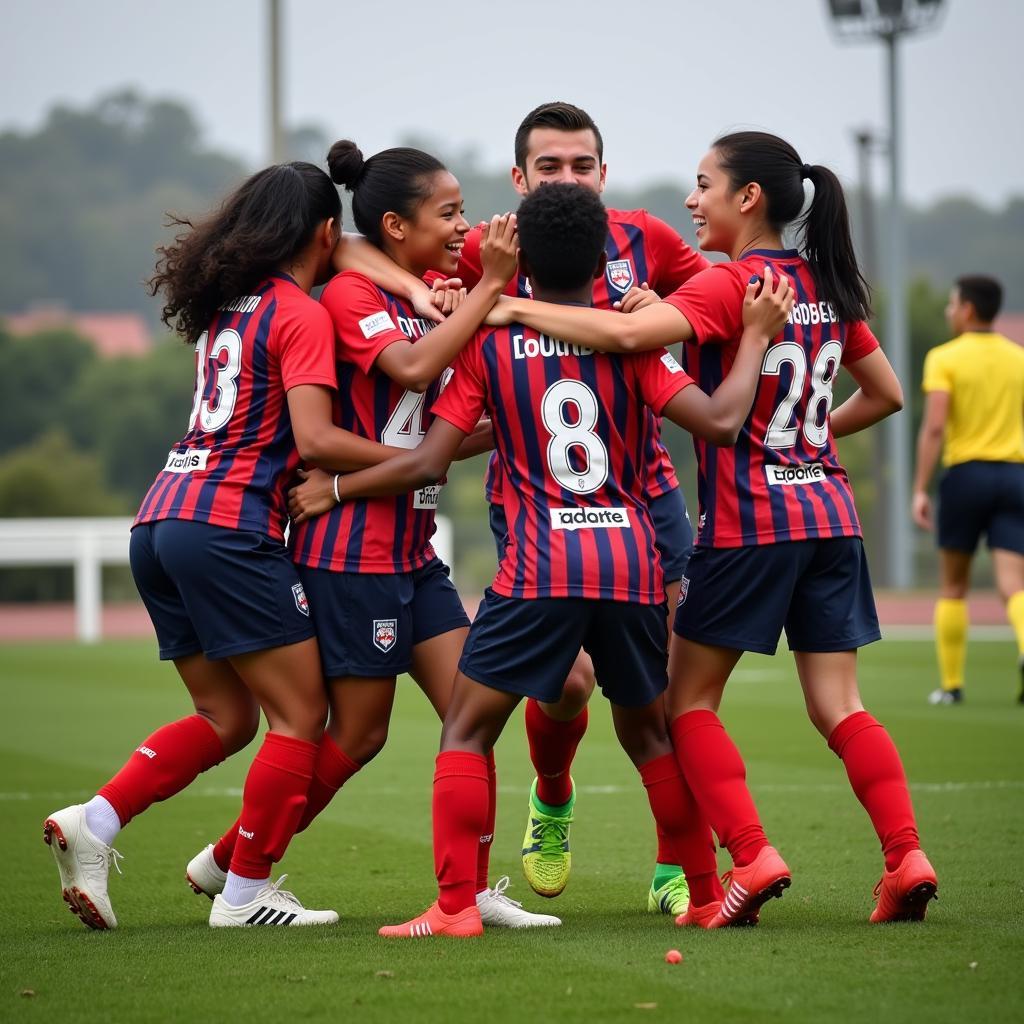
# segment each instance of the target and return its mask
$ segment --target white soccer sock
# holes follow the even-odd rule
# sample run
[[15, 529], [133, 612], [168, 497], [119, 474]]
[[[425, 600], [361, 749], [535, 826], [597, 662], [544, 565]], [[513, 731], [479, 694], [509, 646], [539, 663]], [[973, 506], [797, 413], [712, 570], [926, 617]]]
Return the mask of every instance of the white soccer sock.
[[100, 841], [110, 846], [121, 829], [121, 823], [116, 811], [109, 801], [101, 796], [95, 796], [84, 805], [87, 827]]
[[234, 907], [242, 906], [255, 900], [260, 891], [268, 886], [270, 879], [251, 879], [236, 874], [229, 870], [227, 876], [222, 896], [225, 902]]

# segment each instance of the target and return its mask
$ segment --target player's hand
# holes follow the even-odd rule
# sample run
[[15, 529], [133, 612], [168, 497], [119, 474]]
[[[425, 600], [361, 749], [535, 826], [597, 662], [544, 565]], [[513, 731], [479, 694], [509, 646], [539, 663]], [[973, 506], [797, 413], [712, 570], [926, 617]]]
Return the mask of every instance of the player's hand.
[[650, 289], [648, 284], [644, 282], [639, 287], [635, 286], [631, 287], [621, 299], [612, 304], [614, 309], [627, 313], [651, 305], [660, 301], [660, 297]]
[[745, 327], [758, 329], [764, 337], [766, 344], [782, 330], [793, 307], [795, 299], [795, 294], [786, 275], [780, 275], [776, 282], [771, 267], [765, 265], [763, 278], [752, 277], [747, 287], [743, 303], [743, 322]]
[[436, 308], [446, 317], [456, 310], [467, 294], [467, 289], [463, 286], [461, 278], [436, 279], [431, 285], [431, 297]]
[[481, 255], [482, 277], [497, 281], [504, 287], [516, 273], [518, 268], [518, 237], [516, 227], [516, 216], [513, 212], [492, 217], [490, 223], [483, 226], [481, 234]]
[[934, 529], [934, 524], [930, 497], [926, 492], [918, 491], [912, 495], [911, 514], [914, 523], [922, 529], [930, 531]]
[[300, 469], [298, 474], [302, 482], [288, 490], [288, 510], [293, 523], [297, 524], [328, 511], [335, 506], [333, 475], [316, 468], [307, 471]]
[[515, 301], [511, 296], [499, 295], [496, 301], [486, 316], [484, 322], [487, 326], [496, 327], [507, 326], [515, 321], [514, 310]]

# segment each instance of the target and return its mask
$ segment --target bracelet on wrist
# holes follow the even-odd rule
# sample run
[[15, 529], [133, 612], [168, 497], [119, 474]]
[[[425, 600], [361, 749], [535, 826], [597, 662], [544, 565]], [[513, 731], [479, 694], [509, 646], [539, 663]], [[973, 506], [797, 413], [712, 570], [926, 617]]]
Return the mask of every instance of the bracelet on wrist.
[[341, 500], [339, 492], [339, 482], [340, 474], [335, 474], [333, 480], [333, 493], [336, 504], [340, 504]]

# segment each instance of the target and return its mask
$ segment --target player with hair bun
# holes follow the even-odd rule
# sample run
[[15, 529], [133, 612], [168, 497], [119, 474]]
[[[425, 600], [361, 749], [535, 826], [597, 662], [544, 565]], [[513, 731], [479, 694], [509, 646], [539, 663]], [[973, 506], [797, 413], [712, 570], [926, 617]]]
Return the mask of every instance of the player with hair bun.
[[[872, 819], [886, 859], [871, 921], [920, 920], [937, 888], [936, 875], [920, 847], [911, 800], [899, 754], [884, 727], [863, 709], [857, 685], [856, 649], [880, 637], [852, 490], [836, 453], [835, 439], [866, 428], [901, 408], [903, 390], [865, 321], [870, 313], [868, 289], [857, 268], [841, 184], [827, 167], [804, 164], [791, 145], [767, 132], [740, 132], [718, 138], [699, 164], [695, 188], [687, 199], [702, 250], [726, 252], [731, 259], [700, 274], [662, 302], [624, 315], [504, 298], [488, 322], [523, 322], [554, 337], [608, 351], [643, 351], [676, 341], [684, 342], [686, 368], [712, 394], [734, 361], [742, 325], [738, 307], [749, 277], [767, 267], [794, 279], [797, 300], [785, 329], [766, 352], [753, 409], [733, 450], [697, 440], [701, 522], [676, 615], [666, 700], [677, 758], [704, 815], [734, 859], [731, 880], [723, 901], [691, 884], [692, 906], [678, 923], [715, 927], [755, 921], [761, 904], [790, 886], [790, 870], [766, 838], [746, 784], [744, 764], [716, 714], [730, 673], [745, 650], [773, 653], [783, 627], [796, 661], [810, 719], [844, 763], [852, 788]], [[813, 197], [802, 220], [803, 252], [782, 247], [782, 229], [802, 215], [805, 179], [813, 184]], [[833, 379], [844, 366], [860, 388], [832, 414]]]
[[[298, 828], [305, 828], [349, 778], [375, 757], [386, 742], [398, 675], [409, 672], [443, 718], [469, 622], [446, 567], [431, 547], [440, 483], [391, 497], [339, 503], [338, 478], [319, 473], [302, 486], [302, 494], [320, 495], [323, 514], [294, 525], [289, 545], [310, 602], [329, 691], [330, 719], [318, 752], [308, 803]], [[507, 214], [489, 222], [483, 245], [484, 274], [456, 311], [439, 325], [418, 316], [408, 301], [381, 288], [360, 272], [344, 271], [330, 281], [320, 299], [334, 327], [339, 394], [335, 412], [337, 422], [361, 437], [400, 450], [416, 450], [431, 419], [430, 406], [443, 386], [448, 366], [470, 338], [516, 268], [516, 218]], [[413, 148], [390, 148], [365, 160], [355, 143], [345, 140], [332, 145], [327, 161], [333, 180], [350, 191], [356, 228], [409, 275], [421, 279], [454, 273], [467, 230], [458, 180], [433, 156]], [[494, 825], [496, 782], [490, 762], [490, 816], [478, 842], [477, 901], [488, 924], [513, 927], [559, 924], [558, 918], [530, 914], [504, 895], [507, 879], [490, 888], [486, 877]], [[189, 863], [188, 877], [198, 890], [215, 893], [237, 831], [233, 828]]]
[[162, 659], [173, 660], [194, 704], [195, 713], [159, 729], [141, 743], [121, 770], [88, 803], [57, 811], [44, 822], [44, 835], [58, 863], [64, 900], [88, 927], [102, 929], [117, 927], [107, 890], [110, 863], [119, 856], [111, 845], [121, 828], [155, 802], [167, 799], [254, 739], [262, 709], [270, 727], [246, 778], [241, 811], [210, 918], [210, 926], [305, 925], [337, 922], [336, 912], [308, 910], [270, 879], [271, 865], [280, 860], [303, 814], [327, 710], [318, 650], [306, 594], [283, 542], [287, 516], [285, 491], [302, 458], [341, 470], [369, 465], [389, 455], [386, 447], [333, 425], [330, 410], [337, 387], [330, 317], [308, 293], [328, 278], [340, 231], [341, 201], [329, 177], [311, 164], [296, 162], [266, 168], [248, 179], [204, 222], [172, 218], [184, 231], [165, 249], [149, 286], [166, 297], [162, 319], [196, 349], [196, 385], [188, 432], [172, 451], [145, 497], [131, 532], [130, 559], [134, 579], [155, 626]]

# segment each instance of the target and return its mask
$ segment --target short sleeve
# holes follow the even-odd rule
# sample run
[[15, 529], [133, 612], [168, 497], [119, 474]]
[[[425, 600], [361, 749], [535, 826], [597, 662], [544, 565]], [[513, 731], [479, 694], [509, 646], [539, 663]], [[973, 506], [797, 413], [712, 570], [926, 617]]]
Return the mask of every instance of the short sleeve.
[[334, 390], [337, 386], [333, 329], [327, 312], [311, 298], [299, 303], [289, 303], [275, 318], [276, 345], [281, 372], [282, 385], [285, 391], [300, 385], [311, 384], [322, 385]]
[[441, 393], [430, 408], [432, 416], [442, 418], [468, 435], [473, 431], [485, 410], [486, 391], [481, 354], [482, 345], [493, 332], [492, 328], [480, 331], [458, 355], [452, 367], [452, 374]]
[[646, 214], [645, 239], [650, 252], [654, 268], [653, 279], [647, 283], [659, 296], [666, 297], [712, 264], [707, 259], [688, 245], [670, 225], [655, 216]]
[[663, 300], [676, 307], [684, 315], [694, 331], [694, 339], [698, 344], [728, 342], [738, 339], [743, 332], [742, 311], [746, 285], [735, 265], [712, 265], [689, 280]]
[[475, 226], [466, 234], [458, 265], [457, 276], [461, 278], [465, 287], [470, 289], [476, 286], [482, 278], [481, 243], [482, 225]]
[[337, 341], [337, 354], [339, 359], [353, 363], [366, 375], [371, 371], [380, 352], [390, 345], [400, 341], [408, 343], [408, 339], [395, 322], [388, 308], [388, 302], [382, 290], [363, 275], [353, 271], [345, 271], [332, 279], [321, 295], [320, 302], [329, 315]]
[[665, 406], [675, 395], [688, 386], [695, 383], [673, 356], [666, 349], [658, 349], [623, 358], [633, 359], [640, 392], [644, 402], [656, 415], [660, 415]]
[[843, 365], [848, 365], [858, 361], [880, 347], [879, 342], [865, 321], [856, 321], [848, 327], [841, 360]]
[[948, 393], [953, 391], [953, 382], [948, 360], [944, 359], [942, 352], [938, 349], [933, 349], [927, 353], [924, 364], [922, 389], [926, 392], [939, 391]]

